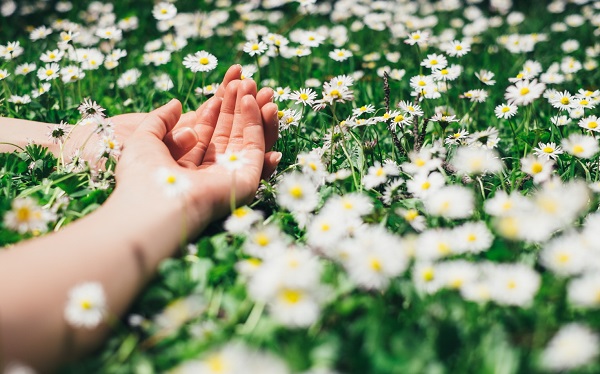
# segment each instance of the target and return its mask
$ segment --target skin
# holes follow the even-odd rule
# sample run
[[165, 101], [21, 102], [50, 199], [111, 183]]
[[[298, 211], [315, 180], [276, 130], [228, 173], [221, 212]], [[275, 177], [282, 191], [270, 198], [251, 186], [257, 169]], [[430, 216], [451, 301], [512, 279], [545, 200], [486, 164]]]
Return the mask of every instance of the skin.
[[[60, 364], [89, 352], [98, 346], [110, 331], [106, 322], [93, 329], [75, 328], [67, 324], [63, 314], [68, 293], [74, 286], [89, 281], [100, 282], [104, 290], [110, 315], [115, 318], [125, 313], [131, 302], [155, 272], [159, 263], [164, 259], [175, 254], [184, 243], [200, 234], [211, 221], [229, 214], [230, 193], [234, 188], [238, 206], [248, 202], [254, 197], [268, 158], [267, 146], [278, 135], [264, 118], [265, 106], [260, 107], [254, 82], [230, 79], [221, 97], [210, 98], [196, 113], [182, 115], [181, 105], [176, 99], [146, 115], [127, 138], [116, 171], [116, 188], [105, 204], [89, 215], [54, 233], [24, 242], [0, 252], [0, 363], [22, 362], [41, 372], [53, 371]], [[166, 168], [188, 179], [192, 187], [180, 197], [166, 196], [164, 181], [158, 181], [156, 172], [161, 168]], [[216, 156], [226, 151], [243, 151], [248, 163], [235, 177], [223, 167], [216, 164]], [[168, 136], [177, 130], [188, 132], [193, 139], [184, 146]]]
[[[184, 113], [172, 130], [166, 135], [164, 140], [174, 158], [182, 162], [187, 163], [196, 159], [206, 145], [199, 144], [198, 139], [203, 133], [210, 130], [200, 125], [200, 120], [206, 120], [206, 109], [208, 105], [216, 105], [209, 99], [195, 111]], [[28, 141], [45, 146], [56, 156], [60, 157], [60, 145], [51, 143], [47, 134], [53, 125], [47, 123], [17, 119], [0, 117], [0, 152], [11, 152], [20, 147], [26, 146]], [[277, 105], [272, 102], [273, 90], [269, 88], [263, 88], [256, 93], [256, 86], [253, 93], [260, 108], [261, 115], [265, 130], [265, 138], [266, 150], [271, 149], [277, 140], [278, 132]], [[148, 113], [128, 113], [111, 117], [117, 141], [123, 145], [139, 125], [148, 115]], [[76, 126], [64, 146], [63, 154], [68, 157], [84, 144], [94, 129], [88, 127]], [[230, 82], [240, 80], [241, 72], [241, 65], [233, 65], [227, 71], [222, 82], [213, 98], [223, 98]], [[266, 179], [273, 173], [281, 156], [280, 152], [266, 152], [262, 177]], [[100, 151], [100, 137], [93, 134], [82, 153], [85, 160], [94, 160]], [[245, 84], [251, 84], [249, 80]]]

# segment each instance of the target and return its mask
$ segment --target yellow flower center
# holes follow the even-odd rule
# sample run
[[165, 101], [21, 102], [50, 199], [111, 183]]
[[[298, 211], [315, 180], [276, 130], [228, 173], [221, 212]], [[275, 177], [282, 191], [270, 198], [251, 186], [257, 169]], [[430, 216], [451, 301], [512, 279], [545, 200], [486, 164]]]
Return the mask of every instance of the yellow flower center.
[[536, 162], [532, 165], [531, 170], [533, 174], [537, 174], [543, 171], [543, 167], [541, 163], [537, 162]]
[[251, 48], [251, 49], [255, 51], [258, 50], [260, 49], [258, 48], [260, 48], [258, 44], [253, 44]]
[[232, 214], [233, 215], [239, 218], [241, 218], [247, 215], [248, 213], [247, 209], [243, 207], [242, 207], [235, 209]]
[[563, 105], [565, 105], [569, 104], [570, 100], [568, 97], [562, 97], [560, 101]]
[[426, 268], [422, 273], [422, 277], [424, 281], [429, 282], [433, 280], [434, 278], [435, 277], [433, 268]]
[[330, 94], [333, 97], [339, 97], [340, 95], [340, 91], [336, 89], [335, 89], [331, 91]]
[[331, 228], [329, 224], [325, 223], [324, 222], [321, 226], [321, 231], [329, 231]]
[[80, 302], [81, 308], [85, 310], [89, 310], [91, 309], [93, 305], [92, 304], [89, 300], [85, 299]]
[[385, 173], [383, 169], [383, 168], [379, 167], [375, 173], [375, 175], [379, 177], [384, 175]]
[[446, 69], [443, 69], [439, 72], [443, 75], [446, 75], [450, 72]]
[[209, 59], [207, 57], [203, 57], [199, 59], [199, 63], [203, 65], [205, 65], [209, 64]]
[[455, 50], [460, 51], [464, 48], [460, 45], [456, 45], [455, 48]]
[[572, 148], [572, 152], [576, 154], [580, 154], [580, 153], [584, 152], [584, 148], [580, 145], [576, 145]]
[[542, 149], [542, 150], [544, 153], [548, 153], [549, 154], [554, 152], [554, 148], [550, 147], [551, 146], [547, 146]]
[[504, 107], [503, 107], [501, 111], [504, 113], [508, 112], [509, 110], [510, 112], [510, 108], [506, 106]]
[[588, 128], [593, 129], [597, 128], [598, 127], [598, 123], [594, 121], [592, 121], [588, 123]]
[[477, 236], [474, 234], [472, 233], [467, 236], [467, 241], [470, 242], [475, 242], [477, 240]]
[[18, 209], [16, 213], [16, 217], [19, 222], [25, 222], [30, 220], [32, 215], [32, 214], [31, 210], [27, 207], [22, 207]]
[[299, 199], [303, 196], [303, 192], [301, 187], [299, 186], [295, 186], [291, 188], [290, 188], [289, 192], [292, 197], [298, 199]]
[[507, 288], [513, 290], [511, 289], [515, 289], [517, 286], [516, 282], [513, 280], [509, 280], [507, 283]]
[[309, 97], [306, 93], [302, 93], [298, 96], [303, 100], [305, 100], [309, 99]]
[[530, 92], [529, 88], [525, 87], [524, 87], [520, 90], [520, 94], [523, 95], [525, 95], [529, 93]]
[[229, 161], [234, 162], [238, 160], [238, 156], [234, 153], [232, 153], [229, 157]]
[[410, 209], [405, 213], [404, 217], [408, 222], [412, 221], [418, 217], [419, 215], [418, 211], [414, 209]]
[[425, 165], [426, 164], [425, 160], [424, 160], [420, 158], [419, 158], [414, 161], [416, 162], [414, 162], [416, 166], [421, 167]]
[[382, 266], [380, 261], [379, 260], [375, 258], [371, 258], [369, 264], [371, 268], [372, 269], [376, 272], [380, 272], [382, 270]]
[[176, 181], [176, 177], [173, 175], [169, 175], [166, 180], [167, 183], [170, 184], [174, 184]]
[[558, 262], [562, 264], [566, 264], [570, 259], [570, 255], [566, 253], [562, 253], [557, 256], [557, 258]]
[[258, 233], [255, 238], [255, 242], [260, 246], [263, 247], [267, 246], [270, 242], [269, 237], [263, 233]]
[[54, 71], [50, 69], [46, 70], [45, 74], [48, 76], [50, 76], [54, 74]]
[[431, 183], [428, 181], [424, 181], [426, 182], [422, 183], [421, 188], [423, 190], [427, 190], [431, 187]]
[[442, 242], [438, 244], [438, 251], [443, 255], [449, 254], [451, 252], [450, 247], [448, 244]]
[[433, 65], [437, 65], [438, 63], [439, 62], [435, 59], [434, 59], [430, 61], [430, 64]]
[[404, 120], [404, 116], [403, 115], [399, 115], [394, 118], [394, 122], [400, 122]]
[[290, 304], [296, 304], [302, 299], [302, 295], [301, 291], [290, 289], [286, 289], [281, 292], [281, 296], [284, 300], [286, 302]]
[[207, 359], [207, 362], [208, 366], [213, 373], [224, 373], [226, 369], [226, 365], [225, 364], [220, 356], [221, 355], [213, 355]]

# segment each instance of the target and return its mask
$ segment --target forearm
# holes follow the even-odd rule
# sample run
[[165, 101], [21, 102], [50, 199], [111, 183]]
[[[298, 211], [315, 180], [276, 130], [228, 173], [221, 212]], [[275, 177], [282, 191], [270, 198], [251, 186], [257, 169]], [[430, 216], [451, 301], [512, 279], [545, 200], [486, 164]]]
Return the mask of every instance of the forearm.
[[48, 135], [51, 124], [41, 122], [18, 119], [10, 118], [0, 117], [0, 152], [11, 152], [19, 148], [24, 148], [30, 142], [47, 147], [53, 154], [58, 154], [59, 150], [59, 145], [52, 142]]
[[97, 346], [110, 328], [106, 322], [91, 330], [69, 326], [65, 320], [64, 313], [68, 292], [75, 286], [84, 282], [100, 282], [105, 292], [109, 314], [114, 318], [123, 314], [135, 296], [155, 271], [160, 261], [174, 253], [185, 235], [183, 210], [175, 200], [172, 204], [151, 204], [151, 200], [141, 199], [124, 201], [116, 192], [104, 205], [95, 212], [58, 232], [20, 244], [0, 253], [0, 317], [1, 351], [5, 362], [17, 360], [45, 371], [68, 358], [73, 358]]

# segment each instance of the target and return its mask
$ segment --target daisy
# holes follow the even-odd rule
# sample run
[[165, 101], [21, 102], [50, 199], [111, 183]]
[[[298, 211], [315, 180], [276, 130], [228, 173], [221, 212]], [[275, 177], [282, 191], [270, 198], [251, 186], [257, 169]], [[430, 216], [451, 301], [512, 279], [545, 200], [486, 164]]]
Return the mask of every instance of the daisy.
[[453, 230], [457, 242], [456, 247], [461, 252], [479, 253], [488, 250], [491, 246], [494, 240], [494, 236], [483, 221], [479, 221], [477, 222], [469, 222], [457, 227]]
[[497, 81], [493, 80], [494, 77], [494, 73], [490, 71], [484, 70], [480, 70], [480, 71], [475, 73], [475, 76], [483, 83], [490, 86], [495, 84], [496, 82]]
[[399, 108], [407, 113], [411, 116], [416, 116], [418, 117], [423, 115], [424, 113], [420, 106], [416, 104], [413, 104], [407, 101], [401, 101], [398, 105]]
[[419, 211], [415, 209], [406, 209], [398, 208], [395, 212], [405, 220], [415, 230], [419, 232], [424, 230], [426, 227], [426, 220], [424, 216], [420, 215]]
[[277, 101], [282, 102], [289, 99], [290, 94], [291, 90], [290, 87], [285, 86], [287, 87], [277, 87], [274, 91], [273, 99]]
[[452, 81], [458, 78], [462, 72], [462, 67], [459, 65], [454, 65], [454, 64], [449, 67], [437, 70], [434, 70], [432, 73], [433, 78], [438, 81], [444, 82], [448, 81]]
[[561, 110], [568, 110], [573, 108], [573, 96], [567, 91], [563, 91], [551, 99], [550, 98], [549, 102], [553, 107], [558, 109]]
[[102, 39], [110, 40], [119, 41], [122, 39], [122, 30], [118, 28], [113, 26], [109, 26], [109, 27], [97, 29], [95, 35], [101, 38]]
[[539, 256], [541, 264], [556, 274], [562, 276], [569, 276], [578, 275], [582, 273], [588, 265], [589, 259], [589, 249], [584, 246], [584, 243], [577, 234], [567, 234], [554, 239], [545, 244]]
[[306, 31], [301, 34], [299, 39], [298, 42], [304, 46], [310, 48], [317, 47], [325, 41], [325, 37], [313, 31]]
[[451, 159], [450, 164], [455, 168], [457, 173], [462, 174], [474, 175], [475, 174], [498, 173], [503, 169], [503, 164], [498, 155], [494, 150], [478, 147], [464, 147], [458, 148], [453, 158]]
[[411, 45], [423, 45], [427, 43], [429, 38], [429, 33], [419, 30], [416, 31], [411, 33], [410, 33], [406, 39], [405, 38], [404, 43]]
[[474, 199], [472, 191], [465, 187], [454, 185], [441, 187], [436, 193], [432, 194], [426, 199], [424, 201], [425, 210], [431, 215], [440, 216], [447, 218], [454, 219], [468, 218], [472, 215], [474, 206]]
[[231, 233], [240, 234], [247, 233], [252, 225], [262, 219], [262, 215], [261, 212], [253, 210], [247, 206], [243, 206], [234, 210], [229, 217], [225, 220], [224, 225], [225, 230]]
[[141, 76], [141, 71], [135, 68], [133, 68], [126, 71], [118, 78], [117, 82], [117, 86], [120, 88], [124, 88], [132, 85], [136, 83], [137, 81]]
[[439, 70], [445, 68], [448, 64], [448, 62], [445, 56], [440, 54], [429, 54], [421, 63], [420, 65], [433, 70]]
[[10, 73], [5, 69], [0, 69], [0, 81], [3, 80], [9, 76], [10, 76]]
[[60, 66], [56, 63], [50, 63], [39, 69], [38, 68], [37, 74], [38, 78], [43, 81], [48, 81], [53, 80], [59, 77]]
[[295, 104], [311, 105], [315, 103], [315, 100], [317, 96], [316, 92], [310, 88], [301, 88], [300, 90], [292, 92], [289, 96], [289, 100], [295, 100]]
[[152, 14], [156, 20], [163, 21], [169, 20], [174, 18], [177, 13], [177, 9], [173, 4], [166, 2], [161, 2], [153, 7]]
[[516, 82], [516, 84], [508, 87], [506, 90], [504, 97], [509, 103], [519, 106], [527, 105], [534, 101], [535, 99], [539, 98], [545, 89], [545, 84], [539, 83], [534, 79], [533, 81], [521, 80], [523, 81]]
[[352, 113], [354, 117], [355, 116], [359, 116], [363, 114], [369, 114], [374, 112], [375, 110], [375, 106], [372, 104], [367, 104], [369, 105], [364, 105], [358, 108], [354, 108]]
[[206, 72], [214, 70], [217, 66], [218, 61], [215, 56], [205, 51], [200, 51], [193, 54], [189, 54], [185, 57], [183, 61], [183, 65], [188, 68], [193, 72]]
[[334, 49], [333, 51], [329, 52], [329, 57], [335, 61], [341, 62], [346, 60], [353, 56], [352, 52], [346, 49]]
[[538, 143], [538, 147], [534, 148], [534, 154], [540, 158], [557, 159], [558, 155], [563, 154], [563, 151], [561, 147], [556, 145], [557, 144], [553, 142], [547, 143], [542, 143]]
[[249, 54], [251, 56], [255, 56], [255, 55], [259, 56], [263, 54], [268, 48], [268, 46], [265, 42], [261, 41], [249, 41], [244, 44], [243, 49], [244, 52]]
[[248, 164], [248, 160], [245, 156], [245, 151], [240, 151], [238, 152], [229, 150], [222, 154], [218, 154], [216, 158], [216, 163], [226, 168], [227, 170], [235, 172], [237, 170], [244, 168], [244, 166]]
[[[287, 244], [286, 238], [279, 228], [275, 225], [269, 224], [259, 225], [248, 229], [244, 234], [246, 234], [246, 239], [242, 248], [245, 253], [253, 257], [261, 259], [266, 259], [281, 254], [286, 250]], [[236, 216], [235, 221], [254, 219], [253, 215], [239, 211], [236, 209], [232, 217]], [[252, 224], [245, 221], [245, 226], [249, 226]], [[241, 217], [236, 217], [240, 214], [244, 215]]]
[[568, 125], [571, 121], [571, 120], [568, 116], [564, 115], [560, 115], [562, 116], [554, 116], [550, 118], [551, 123], [552, 123], [556, 126], [564, 126]]
[[44, 39], [52, 33], [52, 29], [49, 28], [45, 26], [41, 26], [32, 30], [29, 36], [30, 40], [35, 41], [42, 39]]
[[41, 61], [46, 63], [55, 62], [60, 62], [63, 57], [65, 53], [66, 52], [56, 49], [54, 50], [47, 51], [42, 54], [40, 58]]
[[31, 102], [31, 97], [28, 95], [19, 96], [17, 95], [11, 95], [11, 96], [7, 101], [14, 104], [19, 105], [25, 105]]
[[437, 172], [432, 172], [434, 173], [428, 174], [423, 173], [415, 175], [413, 179], [406, 181], [407, 191], [417, 198], [422, 199], [426, 198], [431, 195], [434, 194], [441, 188], [446, 184], [445, 179], [442, 174]]
[[597, 116], [591, 115], [593, 116], [586, 117], [581, 119], [578, 123], [579, 127], [586, 129], [591, 131], [598, 132], [600, 131], [599, 120]]
[[33, 98], [37, 98], [41, 96], [49, 91], [51, 87], [51, 84], [49, 83], [42, 83], [38, 88], [31, 91], [31, 95]]
[[289, 173], [291, 174], [286, 174], [277, 187], [276, 192], [277, 200], [280, 206], [289, 210], [289, 211], [310, 212], [315, 209], [319, 201], [319, 197], [315, 187], [309, 177], [299, 173]]
[[530, 155], [521, 159], [521, 170], [529, 175], [533, 177], [534, 183], [541, 183], [549, 179], [553, 170], [554, 165], [554, 161], [547, 158], [538, 158], [532, 155]]
[[388, 180], [389, 176], [395, 176], [399, 174], [398, 166], [394, 162], [390, 162], [386, 161], [383, 166], [378, 162], [376, 161], [374, 166], [369, 167], [368, 172], [363, 178], [363, 183], [366, 189], [371, 189], [380, 185], [384, 183]]
[[496, 106], [494, 111], [497, 118], [502, 119], [508, 119], [512, 117], [517, 113], [518, 108], [516, 105], [509, 103], [505, 103], [507, 104], [501, 104], [497, 106]]
[[31, 197], [24, 197], [22, 198], [15, 198], [11, 204], [11, 210], [5, 213], [4, 220], [4, 224], [8, 229], [16, 231], [21, 234], [30, 233], [39, 233], [47, 231], [48, 223], [54, 219], [54, 216], [48, 211], [39, 206]]
[[156, 179], [160, 187], [162, 188], [165, 195], [170, 198], [178, 197], [183, 195], [187, 193], [191, 187], [191, 182], [188, 177], [174, 170], [163, 167], [156, 171]]
[[54, 144], [58, 144], [63, 142], [65, 137], [68, 133], [69, 128], [65, 122], [61, 121], [60, 123], [55, 125], [51, 127], [48, 127], [50, 131], [48, 133], [48, 139]]
[[594, 156], [599, 150], [598, 142], [593, 136], [584, 135], [573, 133], [566, 139], [562, 139], [561, 144], [562, 148], [568, 153], [574, 156], [582, 158], [590, 158]]
[[592, 272], [572, 280], [567, 287], [567, 295], [569, 302], [575, 306], [583, 308], [598, 308], [600, 305], [600, 298], [597, 296], [600, 295], [600, 275]]
[[470, 90], [466, 92], [461, 96], [467, 98], [472, 102], [476, 102], [480, 103], [485, 102], [488, 96], [489, 95], [487, 91], [480, 89], [473, 89], [475, 90]]
[[98, 326], [104, 319], [107, 313], [107, 308], [106, 299], [102, 285], [97, 282], [88, 282], [77, 285], [69, 291], [68, 300], [64, 312], [64, 317], [69, 324], [74, 327], [82, 327], [92, 329]]
[[491, 299], [497, 303], [503, 305], [510, 305], [524, 307], [531, 305], [533, 299], [538, 291], [541, 281], [541, 276], [527, 265], [515, 263], [516, 264], [499, 264], [490, 269], [489, 274]]
[[465, 55], [469, 52], [470, 52], [471, 48], [470, 44], [469, 44], [464, 41], [461, 41], [455, 40], [451, 42], [450, 42], [445, 51], [446, 54], [453, 57], [461, 57]]
[[543, 368], [554, 371], [569, 371], [591, 363], [597, 358], [600, 351], [600, 340], [597, 334], [586, 326], [578, 323], [571, 323], [562, 327], [552, 338], [542, 353], [540, 359], [540, 363]]

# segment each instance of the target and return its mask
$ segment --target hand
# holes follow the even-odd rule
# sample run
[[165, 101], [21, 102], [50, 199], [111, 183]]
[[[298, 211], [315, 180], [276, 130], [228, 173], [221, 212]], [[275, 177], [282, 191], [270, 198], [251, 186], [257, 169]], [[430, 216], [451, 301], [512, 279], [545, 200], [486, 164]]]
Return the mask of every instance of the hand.
[[[176, 160], [189, 161], [197, 159], [204, 145], [198, 144], [198, 134], [204, 130], [197, 125], [207, 107], [209, 100], [201, 105], [196, 111], [187, 112], [180, 117], [176, 125], [165, 136], [164, 140], [172, 155]], [[272, 148], [278, 138], [278, 130], [277, 105], [271, 102], [273, 95], [273, 90], [266, 87], [254, 94], [261, 111], [262, 122], [264, 126], [265, 146], [267, 150]], [[111, 118], [115, 125], [115, 136], [122, 145], [131, 135], [148, 114], [144, 113], [131, 113], [116, 116]], [[224, 77], [222, 83], [213, 97], [223, 98], [230, 82], [241, 79], [241, 68], [238, 64], [229, 68]], [[280, 152], [266, 152], [265, 157], [262, 178], [267, 179], [274, 171], [281, 157]]]
[[[263, 128], [261, 111], [255, 97], [256, 85], [252, 80], [232, 80], [225, 91], [223, 99], [215, 96], [205, 103], [195, 126], [198, 137], [197, 145], [177, 161], [171, 153], [164, 138], [181, 120], [181, 105], [176, 99], [150, 113], [126, 143], [116, 170], [117, 186], [111, 198], [135, 210], [141, 210], [139, 217], [161, 214], [171, 214], [172, 209], [181, 209], [188, 227], [187, 235], [195, 235], [212, 220], [225, 215], [229, 210], [229, 200], [232, 190], [235, 189], [236, 204], [240, 205], [249, 202], [255, 195], [260, 179], [265, 157], [265, 141], [267, 137]], [[191, 186], [180, 199], [170, 199], [165, 194], [165, 181], [157, 180], [157, 171], [164, 167], [174, 174], [190, 181]], [[243, 171], [238, 171], [234, 179], [231, 173], [216, 163], [216, 156], [225, 152], [243, 150], [248, 162]]]

